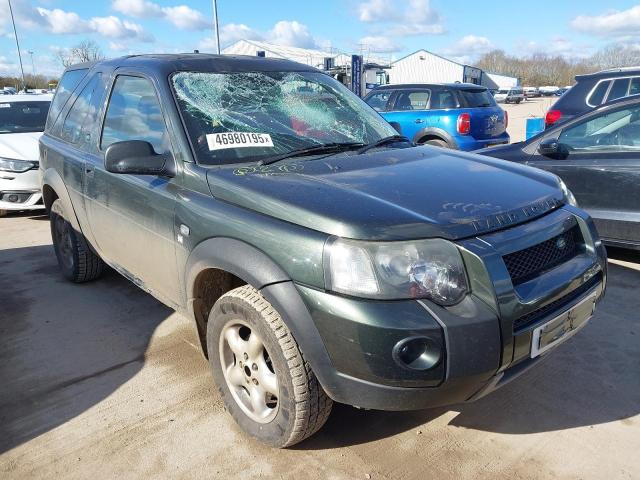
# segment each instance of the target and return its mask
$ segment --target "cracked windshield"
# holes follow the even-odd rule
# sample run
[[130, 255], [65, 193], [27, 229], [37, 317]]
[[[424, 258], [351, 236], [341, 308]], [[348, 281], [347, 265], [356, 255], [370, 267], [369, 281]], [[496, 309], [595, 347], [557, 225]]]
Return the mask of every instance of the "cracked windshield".
[[180, 72], [171, 77], [179, 105], [199, 162], [210, 165], [256, 161], [301, 149], [329, 144], [369, 144], [396, 133], [392, 127], [341, 84], [325, 74], [312, 72], [270, 72], [220, 73]]

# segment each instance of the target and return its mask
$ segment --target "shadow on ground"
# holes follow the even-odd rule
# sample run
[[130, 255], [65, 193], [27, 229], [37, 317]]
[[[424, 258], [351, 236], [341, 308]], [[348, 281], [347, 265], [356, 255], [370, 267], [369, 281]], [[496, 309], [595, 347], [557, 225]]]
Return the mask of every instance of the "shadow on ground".
[[[510, 434], [529, 434], [588, 426], [622, 420], [630, 425], [636, 421], [631, 419], [640, 413], [640, 300], [637, 289], [640, 284], [640, 271], [610, 263], [607, 296], [599, 306], [597, 313], [587, 327], [537, 366], [501, 389], [474, 403], [453, 407], [459, 413], [449, 424], [455, 427]], [[333, 448], [370, 442], [409, 430], [431, 421], [443, 414], [448, 409], [437, 409], [414, 412], [390, 412], [362, 411], [343, 405], [336, 405], [327, 425], [317, 435], [300, 445], [300, 449], [316, 449]], [[611, 256], [622, 256], [628, 261], [640, 261], [635, 254], [615, 252]]]
[[132, 377], [142, 368], [148, 343], [155, 328], [173, 312], [110, 269], [97, 283], [76, 285], [66, 281], [59, 273], [52, 247], [48, 245], [0, 250], [0, 453], [12, 448], [60, 425], [95, 405]]

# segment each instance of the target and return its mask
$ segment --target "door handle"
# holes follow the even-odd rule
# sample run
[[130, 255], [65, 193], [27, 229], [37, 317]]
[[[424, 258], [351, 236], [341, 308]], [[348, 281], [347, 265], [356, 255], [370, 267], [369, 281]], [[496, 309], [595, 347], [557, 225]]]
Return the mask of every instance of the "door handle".
[[422, 119], [417, 119], [416, 118], [415, 123], [418, 124], [424, 123], [424, 120]]
[[93, 176], [94, 172], [94, 169], [95, 168], [86, 166], [85, 169], [85, 174], [88, 176]]

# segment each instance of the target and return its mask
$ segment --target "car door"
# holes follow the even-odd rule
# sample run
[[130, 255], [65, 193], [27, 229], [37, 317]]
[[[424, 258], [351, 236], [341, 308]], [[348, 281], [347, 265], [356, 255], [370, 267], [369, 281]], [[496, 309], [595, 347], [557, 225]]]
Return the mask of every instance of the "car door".
[[558, 143], [565, 154], [552, 159], [535, 153], [527, 163], [550, 171], [561, 177], [575, 196], [580, 206], [591, 214], [602, 237], [608, 240], [622, 243], [640, 243], [640, 103], [636, 103], [612, 110], [607, 110], [567, 126], [558, 133]]
[[418, 131], [426, 127], [428, 115], [429, 102], [432, 92], [428, 89], [406, 89], [397, 91], [390, 101], [389, 111], [382, 116], [389, 122], [396, 122], [401, 125], [402, 134], [413, 140]]
[[164, 120], [163, 110], [154, 84], [150, 77], [138, 73], [117, 70], [103, 117], [102, 127], [97, 153], [86, 167], [86, 195], [89, 222], [98, 251], [103, 258], [142, 287], [169, 304], [179, 305], [179, 294], [174, 235], [174, 216], [176, 189], [175, 179], [149, 175], [115, 174], [104, 169], [104, 153], [108, 146], [117, 142], [131, 140], [143, 140], [152, 144], [156, 153], [169, 153], [173, 159], [170, 133]]

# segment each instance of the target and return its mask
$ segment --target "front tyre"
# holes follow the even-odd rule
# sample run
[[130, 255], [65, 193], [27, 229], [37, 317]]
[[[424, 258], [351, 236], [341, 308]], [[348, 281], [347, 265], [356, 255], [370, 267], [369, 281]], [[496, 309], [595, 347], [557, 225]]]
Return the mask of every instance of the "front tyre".
[[320, 429], [328, 419], [332, 406], [332, 400], [327, 396], [301, 352], [295, 340], [277, 312], [258, 291], [248, 284], [230, 291], [218, 299], [210, 313], [207, 328], [207, 349], [214, 379], [228, 411], [244, 431], [265, 443], [278, 448], [291, 446], [302, 441]]
[[59, 199], [53, 202], [50, 211], [50, 225], [54, 250], [62, 273], [68, 280], [77, 283], [81, 283], [93, 280], [100, 276], [104, 268], [104, 263], [96, 253], [92, 251], [82, 233], [75, 231], [73, 227], [66, 219], [62, 203]]

